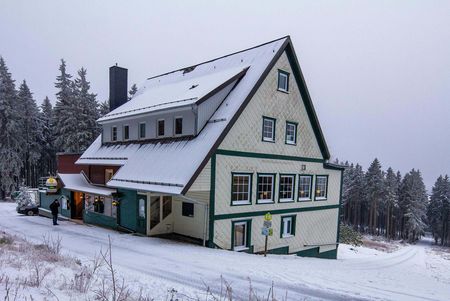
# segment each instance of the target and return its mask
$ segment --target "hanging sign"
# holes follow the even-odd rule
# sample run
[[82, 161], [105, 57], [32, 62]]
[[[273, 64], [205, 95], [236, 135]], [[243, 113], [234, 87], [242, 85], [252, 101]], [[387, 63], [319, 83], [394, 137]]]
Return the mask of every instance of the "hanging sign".
[[265, 221], [271, 221], [272, 220], [272, 216], [269, 212], [267, 213], [266, 213], [264, 217]]
[[58, 184], [56, 179], [52, 177], [49, 177], [46, 181], [45, 185], [46, 187], [47, 194], [53, 194], [57, 193], [57, 186]]

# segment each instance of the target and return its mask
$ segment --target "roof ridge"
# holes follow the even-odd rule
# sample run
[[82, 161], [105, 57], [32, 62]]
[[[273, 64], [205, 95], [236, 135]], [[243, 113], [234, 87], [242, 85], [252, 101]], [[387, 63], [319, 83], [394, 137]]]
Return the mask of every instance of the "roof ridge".
[[215, 61], [223, 58], [247, 51], [260, 47], [264, 46], [271, 43], [284, 39], [289, 39], [290, 41], [290, 35], [287, 35], [261, 44], [254, 46], [238, 51], [212, 59], [193, 65], [188, 66], [171, 71], [157, 75], [150, 77], [149, 76], [146, 80], [154, 79], [163, 76], [173, 73], [181, 71], [186, 69], [189, 68], [195, 67]]

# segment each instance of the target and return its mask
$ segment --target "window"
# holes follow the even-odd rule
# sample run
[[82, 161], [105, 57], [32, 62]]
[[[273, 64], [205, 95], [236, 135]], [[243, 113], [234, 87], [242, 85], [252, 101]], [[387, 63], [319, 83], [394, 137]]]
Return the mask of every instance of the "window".
[[284, 92], [288, 92], [289, 88], [289, 73], [285, 72], [286, 71], [279, 70], [278, 73], [278, 90]]
[[113, 177], [114, 171], [113, 169], [105, 169], [105, 184]]
[[294, 201], [294, 191], [295, 175], [280, 175], [279, 194], [279, 201], [281, 202], [285, 202]]
[[232, 174], [232, 205], [245, 205], [251, 203], [251, 174]]
[[139, 126], [139, 138], [141, 139], [145, 139], [146, 137], [146, 123], [140, 123]]
[[274, 183], [274, 179], [275, 175], [271, 174], [260, 174], [258, 175], [257, 196], [257, 203], [272, 203], [273, 201]]
[[175, 135], [181, 135], [183, 131], [183, 118], [179, 117], [178, 117], [176, 118], [175, 119]]
[[250, 221], [235, 221], [237, 222], [232, 222], [232, 242], [233, 244], [232, 249], [236, 251], [244, 250], [249, 248], [250, 244], [250, 234], [251, 228]]
[[115, 126], [114, 125], [111, 129], [111, 140], [113, 141], [117, 141], [117, 127]]
[[296, 145], [297, 128], [297, 124], [293, 122], [286, 122], [286, 135], [285, 140], [286, 144]]
[[158, 120], [157, 123], [157, 135], [160, 136], [164, 136], [165, 134], [165, 122], [162, 118], [162, 120]]
[[294, 215], [292, 216], [287, 216], [281, 217], [281, 230], [280, 237], [283, 238], [290, 237], [295, 235], [295, 224], [296, 216]]
[[192, 203], [186, 202], [182, 202], [182, 216], [190, 217], [194, 217], [194, 204]]
[[[112, 198], [95, 195], [89, 194], [84, 194], [84, 207], [86, 211], [94, 212], [108, 216], [115, 217], [117, 216], [117, 207], [113, 204], [113, 200]], [[74, 195], [74, 197], [78, 197], [75, 194]], [[80, 197], [82, 196], [81, 194]]]
[[129, 126], [127, 125], [126, 124], [123, 128], [123, 140], [128, 140], [129, 138]]
[[275, 119], [267, 117], [263, 117], [262, 139], [264, 141], [270, 142], [274, 142], [275, 140]]
[[298, 199], [300, 201], [311, 200], [312, 184], [312, 176], [310, 175], [300, 175], [299, 180]]
[[316, 176], [315, 199], [320, 200], [325, 200], [327, 197], [327, 186], [328, 176]]

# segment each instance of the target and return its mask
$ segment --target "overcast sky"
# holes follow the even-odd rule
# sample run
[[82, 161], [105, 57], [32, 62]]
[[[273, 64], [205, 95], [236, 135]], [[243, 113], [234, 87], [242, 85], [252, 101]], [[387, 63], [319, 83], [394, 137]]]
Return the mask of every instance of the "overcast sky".
[[93, 91], [98, 94], [98, 101], [108, 99], [108, 67], [116, 63], [129, 69], [129, 84], [143, 82], [147, 77], [196, 63], [288, 35], [292, 38], [312, 98], [333, 157], [361, 163], [365, 168], [377, 156], [385, 169], [390, 166], [404, 173], [418, 167], [423, 173], [427, 186], [431, 186], [439, 174], [450, 173], [450, 1], [269, 1], [153, 1], [36, 1], [0, 0], [0, 52], [17, 82], [26, 79], [39, 104], [47, 94], [55, 103], [54, 83], [61, 57], [67, 61], [69, 72], [73, 74], [82, 66], [87, 68]]

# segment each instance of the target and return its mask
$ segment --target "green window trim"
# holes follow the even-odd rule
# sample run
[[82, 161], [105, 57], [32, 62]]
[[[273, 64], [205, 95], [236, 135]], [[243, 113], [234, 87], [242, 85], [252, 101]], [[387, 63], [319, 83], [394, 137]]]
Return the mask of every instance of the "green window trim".
[[[271, 204], [275, 203], [275, 195], [276, 177], [276, 173], [257, 173], [257, 177], [256, 196], [256, 204], [261, 204], [259, 205], [266, 204]], [[259, 199], [259, 192], [260, 176], [272, 176], [273, 179], [272, 186], [271, 198], [270, 201], [262, 199]]]
[[[298, 123], [296, 122], [286, 121], [285, 130], [285, 144], [287, 145], [291, 145], [296, 146], [297, 144], [298, 127]], [[293, 125], [295, 129], [294, 141], [288, 141], [288, 134], [287, 136], [288, 129], [288, 125]]]
[[[261, 140], [264, 142], [275, 143], [276, 137], [276, 119], [271, 117], [266, 116], [262, 116], [262, 127]], [[273, 126], [272, 135], [273, 135], [272, 139], [266, 138], [264, 136], [264, 121], [267, 120], [268, 120], [273, 122]]]
[[[247, 206], [252, 205], [252, 195], [253, 177], [253, 173], [247, 172], [232, 172], [231, 175], [230, 194], [230, 205], [233, 206]], [[249, 193], [248, 202], [237, 201], [233, 201], [233, 180], [234, 176], [249, 176]], [[238, 203], [238, 202], [242, 202], [243, 203]]]
[[[310, 174], [299, 174], [297, 194], [298, 198], [297, 199], [298, 202], [309, 202], [313, 200], [313, 193], [314, 195], [313, 187], [314, 175]], [[309, 186], [310, 196], [307, 198], [301, 198], [300, 195], [300, 190], [301, 184], [300, 182], [302, 177], [309, 177], [310, 179], [310, 188]]]
[[146, 137], [146, 122], [140, 122], [138, 128], [138, 138], [139, 140], [147, 138]]
[[[280, 69], [278, 69], [277, 78], [277, 91], [279, 91], [285, 93], [289, 93], [289, 81], [290, 73]], [[280, 87], [280, 79], [282, 76], [286, 76], [286, 88], [282, 87]]]
[[[280, 173], [279, 175], [278, 194], [278, 203], [286, 203], [295, 202], [296, 184], [296, 174], [284, 174]], [[281, 198], [281, 181], [282, 177], [293, 177], [293, 183], [292, 194], [292, 198], [290, 199], [285, 199]]]
[[[314, 200], [317, 201], [326, 201], [328, 198], [328, 186], [329, 175], [317, 175], [315, 176], [314, 195]], [[317, 179], [321, 177], [325, 177], [326, 179], [325, 196], [326, 197], [317, 197]]]
[[235, 250], [234, 242], [235, 238], [234, 228], [236, 223], [241, 223], [245, 222], [246, 224], [246, 243], [245, 248], [237, 250], [235, 251], [245, 251], [251, 248], [251, 237], [252, 227], [251, 229], [252, 223], [252, 219], [244, 219], [242, 220], [235, 220], [231, 221], [231, 250]]
[[[287, 215], [285, 216], [281, 216], [280, 233], [280, 238], [287, 238], [295, 236], [296, 224], [296, 219], [297, 215]], [[291, 218], [291, 232], [289, 236], [283, 236], [284, 228], [284, 220], [289, 219], [287, 218]]]

